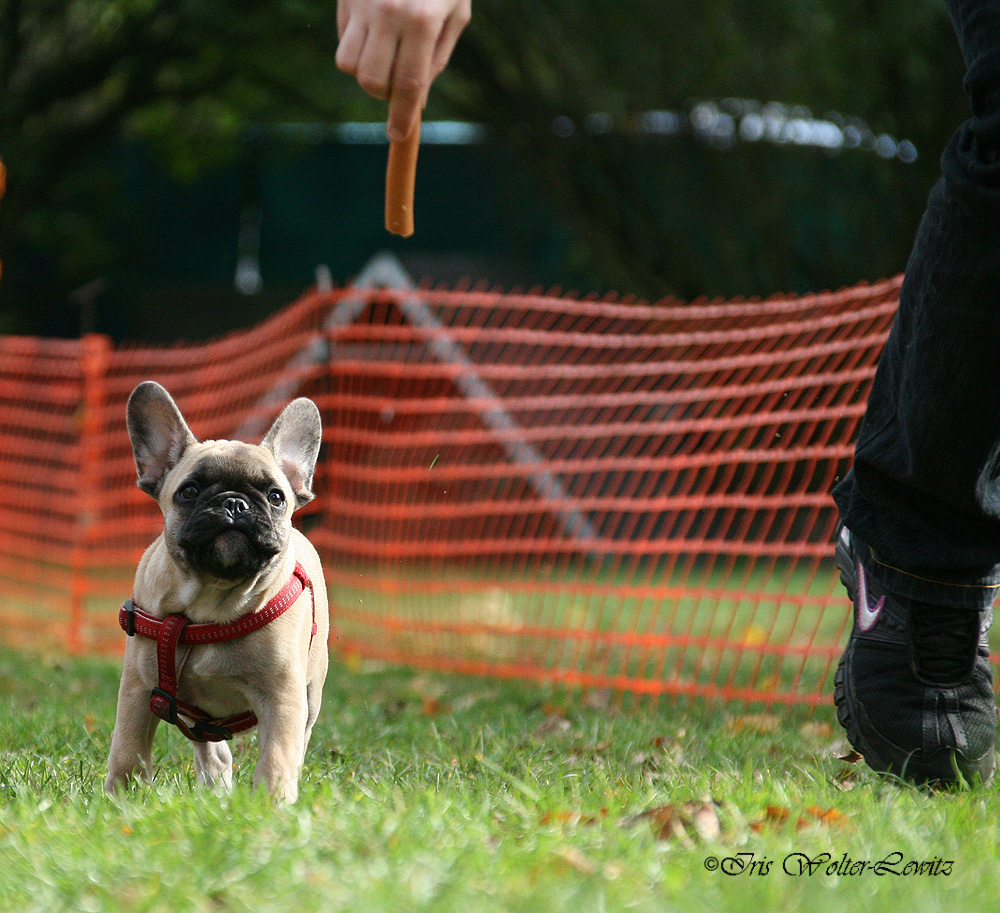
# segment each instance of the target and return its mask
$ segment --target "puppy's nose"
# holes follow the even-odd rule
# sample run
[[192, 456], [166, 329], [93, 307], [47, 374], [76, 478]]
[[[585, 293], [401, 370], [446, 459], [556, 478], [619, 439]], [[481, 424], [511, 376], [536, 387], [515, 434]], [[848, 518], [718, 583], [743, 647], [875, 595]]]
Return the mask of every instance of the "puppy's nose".
[[222, 507], [234, 517], [249, 509], [249, 505], [247, 501], [239, 497], [229, 497], [223, 503]]

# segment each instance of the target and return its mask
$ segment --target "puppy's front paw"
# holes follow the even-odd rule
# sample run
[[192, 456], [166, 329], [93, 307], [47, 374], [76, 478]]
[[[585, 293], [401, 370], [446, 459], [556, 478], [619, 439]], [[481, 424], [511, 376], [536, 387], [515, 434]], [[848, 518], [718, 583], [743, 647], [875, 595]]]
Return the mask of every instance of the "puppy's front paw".
[[226, 742], [209, 742], [205, 743], [194, 743], [194, 758], [198, 784], [208, 787], [214, 786], [224, 790], [231, 790], [233, 775], [233, 760], [231, 750]]
[[133, 783], [140, 781], [148, 782], [151, 778], [146, 769], [140, 763], [128, 768], [110, 770], [104, 782], [104, 789], [107, 794], [114, 795], [124, 788], [128, 788]]
[[299, 791], [297, 776], [280, 777], [273, 780], [266, 779], [257, 772], [254, 777], [254, 789], [262, 789], [267, 791], [276, 802], [292, 804], [297, 801]]
[[253, 783], [255, 789], [265, 789], [277, 802], [294, 803], [298, 797], [298, 785], [300, 768], [296, 765], [274, 764], [273, 760], [262, 757], [257, 766], [254, 773]]

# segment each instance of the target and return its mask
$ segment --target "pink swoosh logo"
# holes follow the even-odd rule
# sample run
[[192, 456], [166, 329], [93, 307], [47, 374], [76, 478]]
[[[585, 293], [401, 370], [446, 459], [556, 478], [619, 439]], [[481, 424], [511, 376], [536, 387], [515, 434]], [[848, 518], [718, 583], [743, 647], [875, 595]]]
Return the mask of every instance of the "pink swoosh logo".
[[880, 597], [874, 605], [870, 603], [865, 573], [860, 561], [856, 561], [856, 568], [858, 585], [857, 602], [857, 621], [860, 631], [868, 632], [876, 624], [885, 604], [885, 596]]

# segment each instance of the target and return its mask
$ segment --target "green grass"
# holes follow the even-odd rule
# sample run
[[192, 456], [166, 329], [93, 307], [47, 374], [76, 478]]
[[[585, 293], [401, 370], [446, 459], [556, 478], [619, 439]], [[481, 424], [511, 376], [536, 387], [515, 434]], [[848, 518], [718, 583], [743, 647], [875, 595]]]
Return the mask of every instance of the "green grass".
[[[237, 751], [236, 787], [231, 794], [215, 795], [195, 789], [188, 745], [162, 726], [155, 744], [156, 782], [113, 800], [100, 788], [114, 712], [118, 667], [107, 661], [47, 659], [0, 649], [0, 911], [33, 911], [297, 911], [593, 911], [936, 910], [989, 909], [1000, 901], [1000, 786], [933, 794], [891, 784], [836, 759], [838, 732], [829, 709], [750, 714], [737, 707], [676, 706], [667, 701], [623, 712], [607, 696], [548, 691], [533, 686], [334, 664], [297, 805], [279, 808], [248, 786], [257, 751], [253, 739]], [[874, 863], [898, 852], [904, 860], [951, 860], [951, 875], [837, 874], [790, 875], [782, 867], [824, 855]], [[767, 864], [765, 874], [728, 875], [706, 869], [706, 861], [739, 855]], [[718, 832], [702, 838], [685, 813], [642, 813], [692, 802]]]

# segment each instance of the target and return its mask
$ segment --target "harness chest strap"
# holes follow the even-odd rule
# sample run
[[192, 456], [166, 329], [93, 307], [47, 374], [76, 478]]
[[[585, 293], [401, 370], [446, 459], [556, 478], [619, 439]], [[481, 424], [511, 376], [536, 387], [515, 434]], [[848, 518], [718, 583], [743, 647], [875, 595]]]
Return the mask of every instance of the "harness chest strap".
[[178, 646], [194, 646], [234, 640], [260, 629], [279, 617], [294, 603], [307, 587], [310, 591], [313, 617], [310, 644], [317, 631], [312, 583], [301, 564], [297, 562], [291, 579], [260, 611], [248, 613], [228, 623], [192, 623], [183, 614], [173, 614], [160, 619], [138, 608], [132, 599], [127, 600], [118, 613], [120, 626], [130, 636], [137, 635], [157, 641], [158, 686], [151, 691], [150, 710], [159, 717], [177, 726], [185, 736], [193, 741], [217, 741], [231, 739], [234, 734], [252, 728], [259, 721], [251, 710], [224, 719], [214, 718], [204, 711], [177, 698], [179, 676], [176, 667], [176, 651]]

